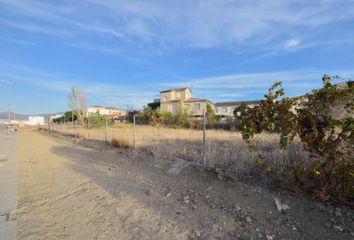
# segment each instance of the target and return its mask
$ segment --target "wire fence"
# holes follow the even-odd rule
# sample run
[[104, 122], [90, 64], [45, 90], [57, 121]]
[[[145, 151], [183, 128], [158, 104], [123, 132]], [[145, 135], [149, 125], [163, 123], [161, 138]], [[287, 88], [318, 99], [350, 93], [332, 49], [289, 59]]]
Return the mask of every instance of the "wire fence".
[[[183, 131], [189, 131], [193, 132], [191, 140], [195, 142], [200, 142], [200, 146], [197, 151], [200, 158], [203, 159], [204, 165], [206, 158], [206, 139], [205, 116], [204, 116], [202, 133], [198, 130], [171, 129], [162, 127], [152, 128], [151, 126], [144, 124], [139, 124], [138, 125], [134, 115], [133, 123], [129, 124], [123, 123], [110, 125], [106, 119], [104, 126], [92, 128], [89, 121], [82, 125], [77, 124], [76, 122], [60, 123], [52, 123], [48, 124], [47, 130], [61, 133], [66, 135], [95, 140], [99, 140], [114, 145], [115, 143], [119, 146], [134, 149], [146, 149], [152, 145], [156, 146], [162, 143], [169, 144], [169, 142], [181, 142], [182, 140], [186, 140], [186, 135]], [[195, 136], [199, 134], [201, 136]]]
[[103, 141], [116, 147], [132, 149], [137, 152], [147, 152], [155, 157], [176, 158], [180, 158], [195, 164], [202, 164], [208, 167], [221, 170], [229, 173], [234, 176], [248, 175], [254, 173], [260, 169], [257, 165], [261, 161], [263, 165], [270, 164], [280, 169], [299, 164], [309, 164], [309, 155], [302, 147], [300, 143], [296, 141], [286, 150], [280, 149], [278, 143], [279, 139], [279, 135], [274, 133], [263, 133], [255, 137], [254, 144], [251, 148], [243, 141], [241, 133], [235, 131], [215, 130], [209, 130], [205, 128], [205, 120], [203, 120], [203, 129], [192, 129], [170, 128], [136, 124], [133, 119], [133, 123], [122, 123], [110, 125], [106, 122], [105, 126], [98, 128], [92, 128], [89, 122], [84, 125], [70, 124], [54, 124], [48, 125], [49, 130], [63, 134], [87, 139]]

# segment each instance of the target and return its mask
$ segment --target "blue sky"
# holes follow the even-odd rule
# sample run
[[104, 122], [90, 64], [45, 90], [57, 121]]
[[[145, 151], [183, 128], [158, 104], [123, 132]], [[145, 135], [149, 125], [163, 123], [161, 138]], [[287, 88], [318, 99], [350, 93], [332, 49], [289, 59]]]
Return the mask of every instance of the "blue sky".
[[[251, 0], [247, 1], [219, 0], [140, 1], [98, 0], [66, 1], [0, 0], [0, 79], [12, 80], [14, 88], [14, 111], [22, 113], [41, 113], [67, 110], [67, 96], [70, 88], [73, 84], [83, 87], [86, 91], [89, 105], [98, 104], [116, 107], [132, 106], [139, 108], [158, 96], [160, 90], [176, 87], [192, 87], [194, 97], [209, 98], [212, 102], [260, 99], [273, 81], [283, 81], [288, 96], [300, 95], [320, 86], [322, 74], [327, 73], [353, 79], [354, 73], [354, 0], [295, 0]], [[2, 84], [0, 88], [0, 112], [6, 110], [6, 86]]]

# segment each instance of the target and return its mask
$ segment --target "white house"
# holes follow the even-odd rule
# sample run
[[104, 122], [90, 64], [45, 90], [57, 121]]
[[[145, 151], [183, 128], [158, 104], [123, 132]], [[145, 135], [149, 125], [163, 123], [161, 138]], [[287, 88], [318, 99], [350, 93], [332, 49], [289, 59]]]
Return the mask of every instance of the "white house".
[[42, 116], [29, 116], [28, 119], [28, 121], [23, 122], [27, 125], [44, 125], [44, 117]]
[[258, 100], [253, 100], [251, 101], [247, 101], [229, 102], [221, 102], [215, 103], [215, 111], [216, 115], [221, 116], [231, 116], [235, 115], [233, 113], [236, 107], [240, 106], [243, 102], [244, 103], [251, 108], [259, 104], [261, 102]]
[[99, 106], [92, 106], [87, 109], [87, 116], [98, 114], [102, 116], [106, 116], [111, 119], [117, 120], [121, 120], [125, 117], [127, 116], [128, 112], [125, 110], [116, 108]]
[[92, 106], [87, 109], [87, 116], [95, 114], [104, 115], [102, 116], [110, 115], [110, 110], [108, 108], [100, 106]]

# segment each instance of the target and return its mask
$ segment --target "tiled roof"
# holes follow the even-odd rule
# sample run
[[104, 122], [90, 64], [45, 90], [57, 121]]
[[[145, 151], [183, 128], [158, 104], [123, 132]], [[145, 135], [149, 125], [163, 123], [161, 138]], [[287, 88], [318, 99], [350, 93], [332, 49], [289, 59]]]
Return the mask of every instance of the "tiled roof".
[[169, 89], [161, 91], [159, 92], [162, 93], [176, 91], [183, 91], [189, 89], [191, 92], [191, 88], [187, 87], [189, 88], [181, 88]]

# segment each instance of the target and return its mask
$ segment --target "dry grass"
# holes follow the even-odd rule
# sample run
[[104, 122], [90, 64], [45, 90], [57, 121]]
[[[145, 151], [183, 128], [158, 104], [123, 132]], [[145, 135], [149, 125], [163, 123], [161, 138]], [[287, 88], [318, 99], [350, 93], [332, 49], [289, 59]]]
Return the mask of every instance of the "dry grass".
[[110, 142], [113, 147], [120, 148], [130, 149], [134, 147], [133, 146], [130, 142], [129, 139], [125, 138], [126, 139], [121, 138], [121, 139], [112, 138]]
[[[206, 156], [208, 165], [214, 169], [219, 169], [227, 173], [227, 175], [240, 178], [252, 176], [260, 177], [265, 180], [269, 179], [270, 174], [263, 170], [267, 165], [272, 165], [273, 169], [272, 173], [275, 174], [280, 170], [299, 164], [304, 165], [309, 165], [309, 154], [303, 150], [301, 144], [296, 141], [286, 150], [280, 149], [278, 144], [279, 138], [278, 134], [263, 133], [255, 137], [253, 147], [250, 147], [242, 141], [241, 133], [221, 130], [207, 130], [206, 135]], [[196, 163], [202, 163], [202, 130], [178, 129], [148, 126], [136, 126], [135, 136], [136, 136], [135, 145], [136, 151], [148, 152], [157, 157], [176, 158], [181, 158]], [[133, 148], [133, 129], [131, 124], [123, 124], [108, 128], [108, 139], [114, 147], [129, 148]], [[81, 137], [99, 140], [105, 140], [105, 129], [92, 129], [88, 130], [83, 128], [70, 128], [63, 126], [55, 126], [54, 130], [67, 134], [78, 135]], [[261, 164], [256, 164], [257, 160]]]

